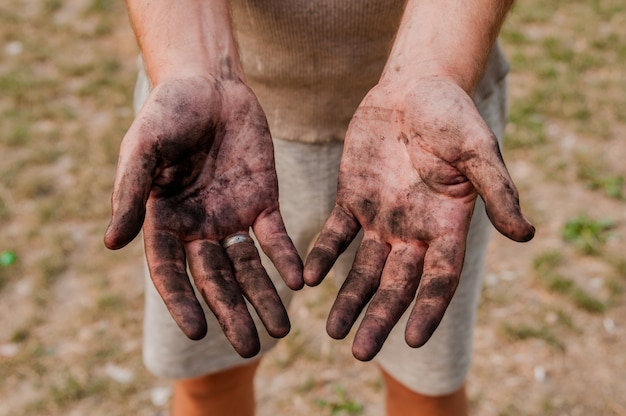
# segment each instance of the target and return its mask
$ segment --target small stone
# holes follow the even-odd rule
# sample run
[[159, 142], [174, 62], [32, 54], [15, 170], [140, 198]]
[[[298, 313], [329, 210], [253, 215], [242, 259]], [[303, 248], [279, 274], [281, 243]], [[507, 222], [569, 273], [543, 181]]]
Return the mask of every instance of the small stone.
[[23, 50], [23, 46], [21, 42], [17, 41], [12, 41], [5, 44], [5, 54], [9, 56], [15, 56], [21, 54]]
[[134, 375], [132, 371], [128, 369], [108, 363], [105, 368], [105, 373], [113, 380], [123, 384], [127, 384], [133, 381]]
[[151, 400], [154, 405], [158, 407], [165, 405], [171, 397], [172, 391], [170, 387], [165, 387], [161, 386], [159, 387], [155, 387], [151, 389], [150, 394]]
[[610, 318], [606, 318], [605, 320], [604, 318], [603, 324], [605, 331], [610, 334], [614, 333], [616, 329], [616, 325], [614, 320]]
[[534, 379], [538, 382], [544, 382], [546, 379], [546, 372], [544, 368], [545, 367], [538, 365], [540, 366], [535, 366], [533, 370]]
[[499, 278], [497, 274], [495, 273], [488, 273], [485, 277], [485, 284], [488, 286], [495, 286], [498, 282]]
[[19, 352], [19, 348], [18, 344], [14, 343], [10, 343], [6, 344], [0, 345], [0, 356], [10, 358], [10, 357], [14, 357]]

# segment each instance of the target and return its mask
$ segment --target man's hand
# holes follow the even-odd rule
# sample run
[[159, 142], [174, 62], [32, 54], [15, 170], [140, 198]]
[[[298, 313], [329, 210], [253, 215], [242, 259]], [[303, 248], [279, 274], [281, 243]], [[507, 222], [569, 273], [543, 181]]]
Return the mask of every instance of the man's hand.
[[410, 346], [419, 347], [427, 341], [440, 322], [457, 286], [463, 263], [466, 239], [477, 193], [484, 199], [490, 220], [501, 233], [515, 241], [527, 241], [533, 237], [534, 229], [521, 213], [516, 189], [504, 165], [496, 139], [480, 116], [467, 93], [451, 80], [433, 77], [418, 80], [383, 82], [370, 92], [357, 111], [347, 133], [340, 171], [337, 204], [306, 262], [304, 276], [307, 285], [319, 284], [338, 256], [354, 238], [362, 226], [364, 235], [351, 270], [329, 314], [326, 330], [332, 338], [342, 338], [346, 336], [363, 308], [371, 300], [354, 340], [353, 353], [360, 360], [371, 360], [379, 351], [392, 328], [418, 294], [406, 328], [405, 339]]
[[197, 77], [167, 80], [155, 88], [122, 142], [112, 201], [113, 215], [105, 236], [105, 245], [111, 249], [118, 249], [129, 243], [143, 227], [146, 257], [153, 282], [182, 331], [191, 339], [200, 339], [207, 333], [205, 317], [187, 276], [187, 263], [198, 289], [217, 318], [227, 337], [240, 355], [247, 357], [255, 355], [260, 347], [256, 329], [243, 298], [251, 302], [271, 335], [282, 338], [289, 332], [290, 324], [284, 307], [262, 264], [252, 239], [223, 248], [220, 242], [236, 233], [247, 236], [251, 226], [264, 251], [274, 263], [288, 286], [293, 289], [302, 288], [302, 262], [285, 230], [278, 206], [278, 192], [271, 139], [264, 114], [252, 92], [235, 75], [221, 79]]

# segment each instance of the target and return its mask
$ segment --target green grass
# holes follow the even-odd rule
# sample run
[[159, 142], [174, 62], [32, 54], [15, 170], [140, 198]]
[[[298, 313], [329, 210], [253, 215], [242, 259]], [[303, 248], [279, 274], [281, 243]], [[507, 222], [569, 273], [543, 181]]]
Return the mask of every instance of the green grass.
[[602, 151], [585, 149], [576, 153], [574, 157], [574, 163], [576, 166], [576, 178], [586, 183], [588, 188], [594, 190], [604, 193], [608, 197], [618, 200], [624, 200], [624, 189], [625, 181], [624, 174], [619, 173], [615, 168], [607, 164], [603, 158], [604, 152]]
[[115, 2], [111, 0], [91, 0], [91, 4], [87, 7], [86, 12], [87, 14], [92, 13], [98, 14], [102, 14], [110, 12], [114, 9]]
[[[536, 146], [545, 142], [541, 123], [547, 119], [562, 121], [569, 120], [568, 125], [578, 134], [605, 139], [611, 138], [611, 125], [617, 120], [624, 120], [624, 105], [616, 105], [613, 91], [624, 91], [626, 87], [626, 77], [614, 77], [605, 69], [624, 67], [626, 60], [626, 33], [616, 30], [616, 26], [625, 24], [626, 6], [607, 1], [593, 2], [566, 2], [556, 1], [538, 5], [516, 6], [510, 15], [501, 36], [511, 59], [513, 73], [524, 73], [526, 87], [522, 95], [512, 100], [511, 119], [516, 127], [515, 140], [513, 146]], [[522, 121], [531, 115], [529, 124]], [[596, 30], [599, 25], [609, 30]], [[591, 89], [589, 79], [594, 80]], [[587, 23], [594, 20], [599, 23]], [[596, 111], [604, 108], [608, 111]]]
[[0, 224], [10, 220], [10, 219], [12, 215], [10, 207], [6, 203], [5, 199], [0, 196]]
[[118, 314], [123, 313], [125, 307], [127, 306], [123, 298], [119, 295], [115, 294], [106, 293], [101, 295], [97, 302], [97, 308], [98, 314]]
[[98, 377], [78, 377], [72, 374], [68, 371], [57, 376], [55, 381], [49, 388], [49, 394], [50, 400], [56, 407], [61, 408], [69, 404], [83, 399], [90, 396], [102, 396], [106, 393], [108, 381]]
[[567, 221], [564, 225], [562, 231], [562, 236], [565, 241], [572, 244], [583, 253], [591, 255], [600, 253], [609, 235], [609, 231], [615, 227], [615, 222], [611, 219], [594, 219], [586, 215], [581, 215]]
[[541, 272], [550, 271], [561, 265], [563, 261], [563, 256], [561, 252], [557, 251], [547, 251], [536, 257], [533, 261], [533, 265], [534, 269]]
[[30, 338], [31, 334], [31, 329], [29, 328], [20, 328], [14, 332], [10, 339], [11, 343], [22, 343], [26, 341]]
[[580, 308], [590, 313], [602, 313], [606, 311], [607, 307], [606, 303], [592, 296], [588, 293], [580, 288], [575, 288], [577, 289], [571, 291], [571, 295], [576, 305]]
[[593, 296], [583, 289], [572, 279], [563, 275], [559, 270], [563, 263], [563, 256], [557, 252], [547, 252], [537, 257], [534, 261], [534, 267], [536, 274], [538, 280], [551, 292], [566, 296], [574, 305], [583, 310], [590, 313], [602, 313], [606, 311], [608, 306], [607, 303]]
[[540, 339], [550, 346], [561, 352], [565, 352], [566, 348], [566, 345], [554, 331], [553, 329], [545, 325], [513, 324], [503, 324], [503, 331], [507, 337], [515, 341], [522, 341], [530, 339]]
[[335, 394], [333, 398], [319, 398], [316, 400], [316, 404], [319, 408], [328, 410], [332, 416], [351, 415], [358, 415], [362, 414], [364, 409], [362, 405], [350, 398], [343, 387], [339, 384], [334, 387]]

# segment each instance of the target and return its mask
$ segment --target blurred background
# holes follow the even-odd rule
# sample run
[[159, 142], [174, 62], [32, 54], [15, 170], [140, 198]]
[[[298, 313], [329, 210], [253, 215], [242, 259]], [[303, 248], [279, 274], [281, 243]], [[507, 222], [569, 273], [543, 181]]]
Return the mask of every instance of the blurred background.
[[[142, 287], [142, 251], [139, 239], [119, 252], [108, 252], [101, 242], [110, 211], [109, 202], [119, 143], [132, 120], [131, 104], [138, 50], [121, 0], [3, 0], [0, 6], [0, 381], [0, 415], [168, 415], [169, 383], [149, 375], [141, 363]], [[501, 40], [511, 61], [509, 122], [503, 153], [520, 191], [524, 210], [538, 228], [533, 242], [518, 245], [493, 233], [476, 335], [474, 360], [468, 384], [473, 415], [626, 415], [626, 204], [626, 142], [626, 5], [622, 0], [552, 1], [518, 1], [503, 28]], [[326, 337], [323, 322], [337, 289], [330, 280], [319, 288], [302, 292], [292, 307], [293, 332], [264, 360], [258, 376], [259, 415], [381, 415], [384, 386], [374, 367], [356, 361], [350, 354], [350, 339], [338, 343]]]

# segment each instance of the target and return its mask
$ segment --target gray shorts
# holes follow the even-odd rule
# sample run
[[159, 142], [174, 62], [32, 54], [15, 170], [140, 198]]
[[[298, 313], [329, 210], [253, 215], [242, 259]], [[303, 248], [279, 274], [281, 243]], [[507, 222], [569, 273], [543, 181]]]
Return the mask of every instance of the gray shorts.
[[[479, 197], [471, 224], [464, 267], [459, 286], [441, 324], [426, 345], [418, 349], [409, 348], [404, 341], [404, 329], [408, 315], [408, 311], [393, 330], [381, 351], [375, 359], [391, 375], [412, 390], [429, 395], [442, 395], [456, 390], [464, 383], [470, 364], [473, 330], [482, 281], [483, 268], [491, 227], [482, 202]], [[304, 257], [310, 244], [322, 227], [335, 203], [338, 170], [343, 147], [341, 142], [315, 145], [275, 139], [276, 168], [278, 173], [281, 210], [287, 230], [300, 254]], [[195, 377], [239, 365], [246, 361], [237, 354], [225, 338], [216, 320], [208, 308], [204, 305], [209, 328], [207, 336], [198, 342], [186, 338], [170, 316], [146, 272], [144, 336], [144, 362], [149, 370], [160, 376], [174, 379]], [[502, 79], [494, 93], [477, 103], [479, 110], [498, 138], [502, 139], [506, 113], [506, 82]], [[269, 260], [261, 253], [265, 265], [285, 304], [289, 304], [294, 293], [286, 287]], [[335, 265], [335, 276], [347, 276], [356, 248], [354, 243]], [[140, 75], [135, 93], [136, 111], [147, 96], [150, 88], [144, 74]], [[267, 334], [255, 314], [264, 353], [278, 342]]]

